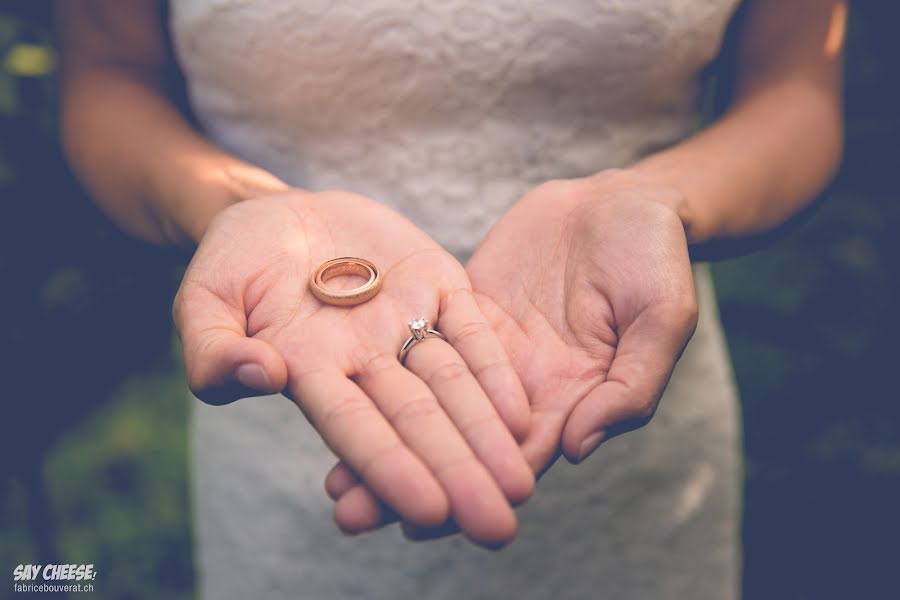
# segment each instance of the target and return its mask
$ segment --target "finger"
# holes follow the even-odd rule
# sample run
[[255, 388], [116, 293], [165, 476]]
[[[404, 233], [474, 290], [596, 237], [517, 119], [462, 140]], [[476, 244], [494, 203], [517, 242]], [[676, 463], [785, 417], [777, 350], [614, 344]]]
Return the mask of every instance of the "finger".
[[280, 392], [287, 384], [287, 368], [281, 354], [264, 341], [246, 336], [246, 319], [242, 309], [229, 305], [205, 287], [185, 281], [178, 293], [173, 308], [173, 317], [182, 345], [188, 384], [194, 394], [203, 401], [212, 404], [226, 404], [241, 398]]
[[[535, 411], [529, 432], [521, 447], [521, 451], [532, 470], [539, 477], [550, 468], [560, 454], [559, 442], [567, 411], [559, 410]], [[384, 506], [369, 492], [368, 505], [354, 513], [349, 510], [335, 511], [335, 518], [342, 529], [348, 532], [357, 532], [367, 531], [389, 525], [398, 519], [397, 514], [389, 515], [383, 514], [379, 509], [379, 505]], [[344, 495], [352, 489], [365, 486], [345, 464], [340, 462], [331, 469], [326, 479], [326, 488], [330, 497], [340, 503]], [[414, 540], [423, 540], [458, 532], [458, 526], [454, 523], [455, 529], [445, 524], [433, 529], [418, 527], [409, 523], [404, 524], [405, 535]], [[354, 505], [362, 504], [364, 501], [361, 495], [353, 500]]]
[[[538, 479], [555, 463], [561, 454], [559, 442], [567, 414], [565, 410], [552, 410], [534, 411], [530, 430], [521, 447], [522, 453]], [[369, 492], [367, 506], [357, 508], [357, 514], [349, 510], [335, 511], [335, 518], [342, 530], [357, 533], [375, 529], [394, 523], [398, 518], [396, 513], [386, 514], [386, 507]], [[358, 487], [365, 487], [344, 463], [338, 463], [332, 468], [326, 480], [326, 486], [332, 498], [340, 503], [345, 494]], [[458, 525], [452, 530], [446, 523], [435, 529], [423, 528], [404, 522], [404, 534], [412, 540], [432, 539], [458, 531]], [[354, 504], [364, 502], [363, 497], [354, 498]]]
[[354, 486], [360, 483], [359, 479], [343, 461], [338, 461], [332, 468], [326, 476], [324, 484], [326, 492], [331, 499], [337, 501]]
[[[532, 427], [522, 447], [522, 451], [529, 463], [539, 475], [544, 473], [552, 464], [558, 456], [558, 441], [563, 418], [556, 418], [551, 414], [548, 419], [537, 413], [532, 422]], [[460, 533], [460, 528], [457, 522], [452, 518], [437, 527], [422, 527], [406, 522], [400, 523], [403, 534], [408, 540], [416, 542], [427, 541], [448, 537]], [[367, 530], [382, 527], [397, 519], [396, 515], [391, 516], [382, 514], [376, 519], [370, 515], [370, 521], [367, 525]], [[555, 436], [548, 443], [548, 436]], [[503, 546], [497, 545], [492, 548], [497, 549]]]
[[460, 354], [509, 430], [518, 441], [524, 439], [528, 431], [530, 422], [530, 410], [527, 396], [521, 383], [502, 344], [478, 306], [471, 290], [461, 288], [445, 297], [440, 310], [440, 329], [450, 343]]
[[397, 521], [398, 517], [396, 513], [376, 498], [364, 484], [358, 484], [346, 492], [336, 503], [334, 509], [334, 521], [343, 532], [352, 535], [379, 528]]
[[532, 424], [528, 435], [521, 447], [524, 456], [538, 479], [554, 464], [561, 454], [560, 441], [568, 412], [564, 409], [548, 408], [534, 411], [532, 415]]
[[448, 499], [437, 480], [419, 457], [406, 446], [369, 397], [340, 371], [328, 369], [319, 369], [301, 374], [290, 383], [291, 394], [328, 446], [340, 458], [382, 499], [405, 519], [423, 526], [437, 526], [449, 517]]
[[[476, 456], [440, 405], [428, 385], [400, 364], [395, 357], [384, 354], [372, 359], [356, 377], [360, 386], [373, 400], [411, 450], [417, 454], [439, 480], [449, 499], [451, 514], [457, 519], [467, 536], [477, 543], [488, 545], [511, 539], [515, 533], [515, 517], [497, 483]], [[450, 349], [446, 343], [429, 339], [416, 346], [438, 346]], [[384, 499], [379, 490], [372, 487], [372, 491]], [[440, 523], [430, 523], [426, 526], [435, 526]]]
[[[533, 462], [533, 472], [538, 472], [550, 462], [550, 455], [559, 446], [558, 442], [564, 419], [562, 413], [550, 428], [542, 427], [533, 435], [529, 433], [527, 442], [532, 449], [524, 457], [496, 418], [496, 414], [484, 400], [479, 405], [468, 400], [467, 395], [478, 397], [484, 396], [476, 382], [470, 379], [461, 387], [451, 382], [446, 391], [466, 400], [465, 404], [452, 402], [444, 406], [454, 423], [482, 423], [483, 432], [472, 431], [475, 439], [467, 437], [467, 441], [471, 447], [481, 449], [475, 453], [486, 465], [512, 503], [522, 502], [532, 494], [534, 486], [534, 474], [527, 464]], [[346, 466], [338, 463], [329, 474], [326, 484], [333, 499], [338, 499], [350, 490], [358, 481]], [[367, 530], [390, 522], [377, 512], [376, 499], [372, 497], [371, 504], [364, 509], [371, 521], [361, 522], [359, 515], [352, 514], [353, 522], [347, 521], [338, 524], [343, 528]], [[411, 532], [415, 529], [417, 538], [426, 539], [434, 532], [407, 524]], [[426, 373], [420, 373], [430, 384], [438, 368], [425, 369]], [[423, 345], [415, 353], [421, 355], [436, 347]], [[414, 370], [415, 360], [411, 352], [407, 364]], [[524, 394], [517, 378], [513, 372], [514, 385]], [[456, 368], [461, 377], [467, 374], [464, 369]], [[423, 356], [421, 362], [427, 363], [431, 358]], [[465, 336], [474, 342], [477, 335]], [[548, 445], [547, 434], [553, 437]], [[359, 496], [353, 502], [362, 502]]]
[[399, 515], [374, 495], [365, 483], [361, 482], [343, 462], [339, 462], [332, 469], [326, 478], [326, 490], [331, 499], [335, 501], [334, 516], [335, 522], [342, 531], [349, 534], [355, 534], [383, 527], [399, 521]]
[[696, 306], [688, 302], [659, 304], [643, 310], [622, 334], [606, 380], [589, 393], [577, 404], [568, 418], [562, 436], [563, 451], [568, 459], [576, 462], [584, 459], [605, 440], [644, 425], [651, 419], [679, 357], [696, 326]]
[[534, 490], [534, 475], [512, 435], [485, 394], [472, 372], [454, 347], [440, 340], [433, 339], [421, 342], [411, 349], [406, 360], [406, 367], [428, 385], [469, 446], [498, 483], [509, 501], [515, 504], [526, 500]]
[[406, 367], [426, 383], [438, 400], [443, 409], [478, 458], [486, 467], [512, 504], [523, 502], [532, 494], [534, 486], [534, 475], [511, 433], [502, 420], [467, 364], [452, 345], [437, 339], [426, 339], [412, 348], [407, 356]]
[[335, 522], [342, 531], [349, 534], [356, 534], [381, 527], [394, 522], [398, 519], [397, 515], [378, 499], [343, 461], [338, 461], [327, 474], [325, 481], [326, 492], [335, 503], [333, 518]]

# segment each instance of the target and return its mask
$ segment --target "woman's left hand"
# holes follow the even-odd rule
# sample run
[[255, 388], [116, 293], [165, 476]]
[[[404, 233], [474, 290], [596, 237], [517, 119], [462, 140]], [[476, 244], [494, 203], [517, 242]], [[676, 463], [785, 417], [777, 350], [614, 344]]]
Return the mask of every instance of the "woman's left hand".
[[[607, 171], [588, 178], [547, 182], [528, 193], [495, 225], [466, 267], [480, 306], [504, 344], [528, 394], [532, 413], [531, 429], [522, 447], [534, 471], [543, 473], [562, 452], [572, 463], [582, 461], [603, 441], [649, 422], [676, 364], [697, 323], [697, 306], [684, 227], [676, 209], [681, 198], [677, 191], [626, 171]], [[329, 475], [328, 492], [337, 499], [355, 484], [352, 474], [340, 463]], [[429, 537], [428, 532], [406, 530], [415, 537]]]
[[523, 445], [533, 469], [542, 473], [561, 452], [572, 462], [582, 461], [603, 441], [646, 424], [654, 413], [676, 362], [695, 329], [698, 312], [684, 227], [675, 207], [682, 201], [677, 191], [626, 171], [607, 171], [589, 178], [548, 182], [529, 193], [509, 211], [490, 233], [466, 268], [479, 297], [479, 304], [505, 344], [529, 396], [532, 412], [532, 428]]

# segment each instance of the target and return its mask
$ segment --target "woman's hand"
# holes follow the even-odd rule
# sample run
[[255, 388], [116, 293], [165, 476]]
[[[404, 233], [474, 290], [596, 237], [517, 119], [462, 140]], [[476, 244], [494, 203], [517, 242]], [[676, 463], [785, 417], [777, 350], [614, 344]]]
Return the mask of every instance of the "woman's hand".
[[[531, 428], [522, 448], [537, 474], [549, 467], [561, 451], [574, 463], [585, 459], [602, 441], [646, 423], [651, 418], [676, 362], [696, 326], [697, 308], [684, 228], [674, 208], [682, 200], [676, 191], [625, 171], [608, 171], [589, 178], [549, 182], [528, 193], [495, 225], [467, 266], [479, 305], [503, 343], [528, 394], [532, 413]], [[338, 465], [330, 475], [336, 497], [352, 489], [344, 466]], [[429, 532], [406, 528], [413, 537], [426, 537]]]
[[624, 171], [606, 171], [589, 178], [549, 182], [533, 190], [517, 203], [493, 229], [467, 267], [482, 309], [503, 341], [531, 401], [532, 426], [523, 448], [537, 473], [547, 468], [560, 451], [573, 463], [585, 459], [602, 442], [650, 421], [675, 365], [697, 324], [697, 306], [685, 232], [675, 207], [682, 201], [678, 191]]
[[[210, 225], [184, 277], [173, 308], [191, 388], [202, 400], [219, 405], [252, 394], [283, 391], [294, 400], [331, 448], [374, 493], [405, 520], [421, 526], [435, 526], [452, 517], [473, 541], [491, 545], [507, 542], [515, 535], [515, 517], [508, 502], [523, 501], [533, 489], [533, 476], [512, 434], [524, 436], [528, 428], [528, 402], [503, 348], [478, 307], [463, 266], [410, 222], [376, 201], [344, 192], [306, 193], [298, 190], [236, 204], [219, 214]], [[308, 290], [311, 271], [327, 259], [352, 255], [370, 260], [381, 270], [384, 284], [379, 294], [366, 303], [347, 308], [323, 305]], [[408, 336], [407, 321], [422, 314], [438, 324], [450, 343], [432, 340], [416, 345], [403, 368], [396, 354]], [[351, 494], [336, 507], [335, 520], [352, 530], [360, 519], [368, 519], [368, 505]]]

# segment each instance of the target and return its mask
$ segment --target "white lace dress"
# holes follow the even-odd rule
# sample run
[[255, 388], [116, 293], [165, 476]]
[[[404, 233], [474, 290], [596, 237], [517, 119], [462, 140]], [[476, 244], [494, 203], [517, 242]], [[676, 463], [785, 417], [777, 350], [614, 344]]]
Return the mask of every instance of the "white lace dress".
[[[226, 149], [307, 189], [341, 188], [368, 195], [394, 206], [460, 257], [465, 257], [508, 206], [527, 190], [548, 179], [583, 175], [627, 163], [689, 135], [697, 121], [698, 73], [715, 55], [738, 0], [424, 0], [414, 1], [180, 0], [172, 3], [171, 26], [176, 52], [187, 79], [193, 106], [208, 135]], [[194, 403], [193, 448], [195, 520], [202, 593], [206, 599], [292, 598], [439, 599], [516, 598], [735, 599], [739, 585], [740, 442], [736, 398], [707, 268], [694, 269], [702, 312], [698, 329], [678, 366], [655, 419], [646, 428], [611, 441], [582, 466], [559, 463], [541, 481], [535, 496], [519, 510], [520, 535], [512, 545], [497, 554], [476, 549], [458, 537], [419, 545], [405, 541], [396, 527], [353, 538], [343, 537], [335, 528], [321, 482], [334, 459], [294, 405], [279, 395], [216, 408]]]

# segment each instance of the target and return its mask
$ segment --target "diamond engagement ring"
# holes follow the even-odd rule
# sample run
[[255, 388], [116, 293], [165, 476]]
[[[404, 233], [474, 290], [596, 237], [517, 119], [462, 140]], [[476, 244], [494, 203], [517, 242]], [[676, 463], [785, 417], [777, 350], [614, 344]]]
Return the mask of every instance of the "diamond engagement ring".
[[446, 341], [445, 336], [438, 331], [434, 329], [429, 328], [429, 321], [424, 317], [418, 317], [409, 321], [408, 326], [412, 335], [406, 340], [401, 349], [398, 356], [399, 362], [404, 366], [407, 355], [412, 347], [425, 339], [434, 337]]

